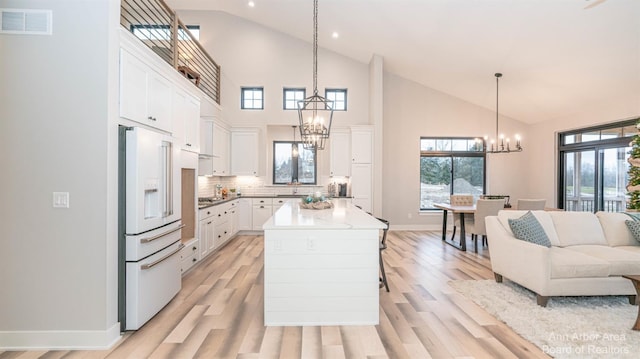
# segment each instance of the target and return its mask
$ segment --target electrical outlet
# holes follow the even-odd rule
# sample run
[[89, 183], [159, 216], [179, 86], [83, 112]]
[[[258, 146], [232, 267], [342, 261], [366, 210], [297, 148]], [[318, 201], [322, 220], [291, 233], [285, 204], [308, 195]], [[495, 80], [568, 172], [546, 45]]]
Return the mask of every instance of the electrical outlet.
[[274, 244], [274, 250], [277, 251], [281, 251], [282, 249], [282, 240], [280, 239], [275, 239]]
[[316, 248], [315, 238], [311, 237], [310, 236], [307, 240], [307, 246], [308, 250], [315, 250]]
[[69, 208], [70, 204], [69, 203], [69, 192], [53, 192], [53, 207], [56, 208]]
[[412, 213], [408, 213], [408, 219], [412, 219], [413, 216]]

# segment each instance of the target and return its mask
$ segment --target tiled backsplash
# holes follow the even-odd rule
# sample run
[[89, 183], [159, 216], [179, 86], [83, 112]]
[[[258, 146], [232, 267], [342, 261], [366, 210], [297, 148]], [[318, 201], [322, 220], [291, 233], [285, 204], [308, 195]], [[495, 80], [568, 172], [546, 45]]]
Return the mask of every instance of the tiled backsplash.
[[328, 190], [326, 185], [309, 186], [309, 185], [292, 186], [276, 185], [271, 185], [265, 182], [265, 177], [210, 177], [198, 176], [198, 197], [214, 197], [216, 193], [216, 185], [220, 184], [224, 188], [230, 189], [235, 188], [237, 194], [248, 195], [292, 194], [296, 191], [300, 195], [313, 193], [319, 191], [326, 194]]

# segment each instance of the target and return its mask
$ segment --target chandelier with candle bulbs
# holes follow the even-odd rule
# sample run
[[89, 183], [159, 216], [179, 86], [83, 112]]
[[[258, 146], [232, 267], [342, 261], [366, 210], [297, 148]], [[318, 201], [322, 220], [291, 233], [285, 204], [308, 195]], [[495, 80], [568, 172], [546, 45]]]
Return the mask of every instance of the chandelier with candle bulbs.
[[298, 106], [299, 128], [301, 136], [301, 141], [305, 149], [313, 149], [322, 150], [325, 146], [325, 140], [329, 137], [333, 114], [333, 101], [328, 100], [318, 94], [317, 83], [317, 63], [318, 41], [318, 23], [317, 19], [318, 13], [318, 0], [314, 0], [313, 25], [313, 95], [298, 102]]
[[496, 129], [495, 138], [489, 140], [488, 136], [485, 136], [485, 140], [486, 146], [485, 151], [488, 153], [500, 153], [521, 152], [523, 149], [521, 145], [521, 138], [517, 133], [515, 136], [515, 145], [513, 148], [511, 144], [510, 138], [505, 138], [504, 134], [499, 133], [499, 107], [498, 109], [499, 101], [499, 80], [502, 76], [502, 73], [495, 73], [496, 81]]

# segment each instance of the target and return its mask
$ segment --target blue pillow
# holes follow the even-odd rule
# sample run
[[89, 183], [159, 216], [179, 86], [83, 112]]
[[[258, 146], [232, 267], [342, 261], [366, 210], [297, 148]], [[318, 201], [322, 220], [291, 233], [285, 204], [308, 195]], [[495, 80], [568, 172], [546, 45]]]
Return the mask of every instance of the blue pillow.
[[551, 247], [551, 243], [542, 226], [530, 210], [526, 214], [516, 219], [508, 219], [509, 225], [516, 238], [539, 245], [547, 247]]
[[636, 220], [626, 220], [625, 223], [630, 231], [634, 238], [635, 239], [640, 242], [640, 221]]

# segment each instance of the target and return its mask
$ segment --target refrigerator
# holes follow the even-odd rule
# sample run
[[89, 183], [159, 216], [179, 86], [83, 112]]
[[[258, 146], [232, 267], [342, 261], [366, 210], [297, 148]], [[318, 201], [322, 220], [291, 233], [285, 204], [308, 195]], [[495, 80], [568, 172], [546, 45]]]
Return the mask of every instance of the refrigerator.
[[181, 278], [179, 253], [183, 246], [180, 241], [182, 228], [181, 217], [181, 192], [180, 149], [174, 139], [169, 135], [144, 128], [120, 126], [119, 133], [119, 316], [122, 330], [137, 330], [162, 309], [181, 290]]

